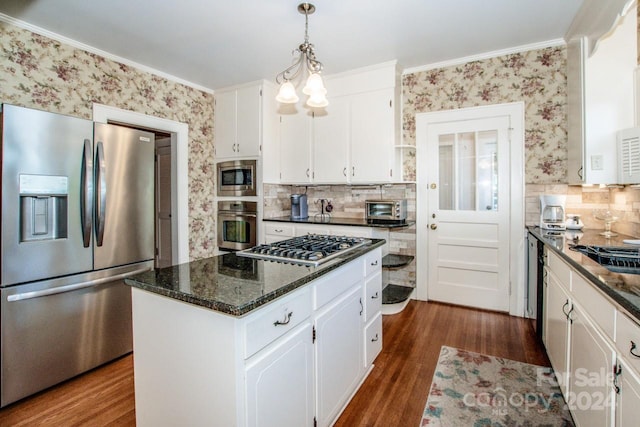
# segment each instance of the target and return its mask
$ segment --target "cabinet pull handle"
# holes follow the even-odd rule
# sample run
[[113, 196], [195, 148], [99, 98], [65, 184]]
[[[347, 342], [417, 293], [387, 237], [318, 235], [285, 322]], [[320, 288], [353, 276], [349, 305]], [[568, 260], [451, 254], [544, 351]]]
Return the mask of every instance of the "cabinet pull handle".
[[360, 298], [359, 301], [361, 306], [360, 315], [361, 317], [363, 312], [363, 307], [362, 298]]
[[286, 314], [284, 320], [282, 321], [276, 321], [274, 322], [274, 326], [286, 325], [289, 323], [292, 316], [293, 312], [290, 312]]
[[352, 169], [352, 176], [355, 176], [355, 166], [353, 166]]
[[630, 349], [629, 351], [631, 355], [635, 357], [640, 358], [640, 354], [634, 352], [635, 349], [636, 351], [636, 344], [632, 341], [630, 341]]
[[274, 229], [274, 232], [278, 233], [282, 233], [283, 231], [283, 229]]
[[378, 264], [378, 260], [377, 260], [373, 262], [372, 261], [371, 266], [377, 266]]
[[565, 306], [566, 308], [569, 304], [569, 301], [568, 298], [562, 308], [563, 315], [564, 313], [567, 319], [569, 319], [569, 313], [565, 311]]
[[379, 292], [378, 294], [377, 290], [375, 294], [371, 296], [371, 299], [378, 299], [379, 297]]
[[347, 174], [347, 170], [346, 166], [343, 170], [343, 174], [346, 178]]
[[567, 316], [567, 317], [571, 324], [573, 323], [574, 319], [572, 316], [572, 314], [574, 311], [575, 306], [572, 305]]
[[310, 177], [310, 169], [307, 169], [306, 172], [306, 176], [309, 177]]
[[376, 333], [374, 338], [371, 339], [371, 342], [375, 342], [379, 340], [379, 338], [378, 333]]
[[618, 384], [618, 378], [621, 373], [622, 370], [620, 365], [616, 363], [613, 367], [613, 375], [614, 373], [613, 382], [613, 386], [616, 393], [616, 394], [620, 394], [620, 388]]

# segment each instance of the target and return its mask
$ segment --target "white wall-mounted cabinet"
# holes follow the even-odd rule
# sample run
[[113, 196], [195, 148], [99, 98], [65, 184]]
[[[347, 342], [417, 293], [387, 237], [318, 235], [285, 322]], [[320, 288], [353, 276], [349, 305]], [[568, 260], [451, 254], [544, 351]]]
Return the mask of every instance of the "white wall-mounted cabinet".
[[274, 85], [266, 81], [261, 81], [222, 89], [215, 91], [214, 128], [214, 156], [216, 160], [239, 158], [260, 157], [264, 141], [275, 139], [276, 123], [275, 110], [276, 106]]
[[393, 176], [395, 147], [399, 134], [399, 119], [400, 115], [398, 74], [395, 61], [328, 77], [325, 85], [328, 91], [329, 105], [323, 109], [310, 109], [304, 106], [302, 100], [295, 107], [282, 105], [279, 111], [280, 131], [279, 141], [281, 155], [279, 169], [277, 182], [285, 184], [350, 184], [390, 182], [397, 178]]
[[589, 42], [586, 36], [567, 41], [567, 103], [568, 137], [568, 184], [618, 184], [616, 146], [616, 134], [618, 130], [633, 127], [635, 118], [634, 103], [634, 75], [637, 64], [637, 15], [634, 7], [610, 33], [601, 39], [596, 50], [589, 57]]

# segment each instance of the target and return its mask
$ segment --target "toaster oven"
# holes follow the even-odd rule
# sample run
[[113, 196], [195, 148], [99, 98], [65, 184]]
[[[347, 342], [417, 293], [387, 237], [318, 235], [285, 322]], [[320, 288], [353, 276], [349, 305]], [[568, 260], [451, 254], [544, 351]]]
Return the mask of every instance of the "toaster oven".
[[365, 201], [365, 214], [367, 223], [377, 224], [402, 224], [406, 222], [407, 216], [407, 202], [404, 198], [400, 200], [371, 200]]

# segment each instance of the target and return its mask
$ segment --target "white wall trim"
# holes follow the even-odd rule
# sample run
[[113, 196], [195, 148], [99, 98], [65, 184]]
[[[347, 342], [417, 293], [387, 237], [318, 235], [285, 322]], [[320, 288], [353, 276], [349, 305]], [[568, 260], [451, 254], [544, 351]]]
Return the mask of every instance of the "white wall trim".
[[110, 53], [56, 33], [4, 14], [0, 13], [0, 21], [4, 22], [9, 24], [49, 38], [71, 46], [132, 67], [140, 70], [166, 79], [211, 94], [215, 92], [211, 89], [158, 70], [119, 56]]
[[[524, 316], [525, 284], [525, 217], [524, 196], [525, 192], [524, 175], [524, 101], [517, 102], [466, 108], [453, 110], [429, 112], [416, 114], [416, 151], [417, 171], [421, 170], [418, 166], [426, 152], [427, 138], [426, 128], [430, 123], [434, 123], [455, 120], [451, 115], [462, 112], [486, 111], [494, 115], [510, 116], [510, 183], [510, 211], [509, 228], [510, 238], [509, 271], [510, 290], [509, 313], [515, 316]], [[417, 287], [416, 299], [428, 301], [428, 234], [427, 225], [429, 221], [427, 197], [428, 191], [428, 183], [426, 177], [418, 173], [416, 191], [417, 196], [416, 203], [416, 253], [417, 264], [416, 278]]]
[[189, 261], [188, 173], [188, 124], [151, 116], [136, 112], [121, 109], [101, 104], [93, 103], [93, 118], [94, 122], [106, 123], [110, 120], [137, 126], [145, 127], [175, 133], [177, 138], [176, 143], [171, 145], [172, 159], [172, 250], [173, 264], [185, 263]]
[[492, 51], [473, 55], [420, 66], [408, 68], [404, 69], [402, 73], [404, 75], [425, 71], [464, 64], [470, 62], [484, 60], [501, 56], [552, 47], [563, 46], [566, 44], [564, 39], [555, 39], [547, 41], [513, 47], [501, 50]]

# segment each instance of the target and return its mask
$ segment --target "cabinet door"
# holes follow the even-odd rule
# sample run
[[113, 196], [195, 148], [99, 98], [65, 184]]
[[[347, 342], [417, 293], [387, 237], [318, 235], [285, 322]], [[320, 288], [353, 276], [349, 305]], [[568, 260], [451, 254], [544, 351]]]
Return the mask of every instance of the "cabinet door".
[[263, 355], [259, 353], [247, 362], [246, 374], [247, 426], [273, 427], [292, 426], [312, 426], [314, 417], [313, 380], [313, 349], [311, 324], [308, 323], [295, 332], [293, 332], [273, 349], [269, 350]]
[[[550, 360], [553, 367], [563, 380], [567, 377], [568, 361], [569, 329], [569, 323], [565, 313], [569, 313], [571, 301], [565, 291], [559, 285], [553, 274], [548, 273], [547, 278], [545, 302], [545, 339], [544, 343]], [[561, 381], [560, 386], [563, 393], [566, 397], [568, 389], [566, 381]]]
[[600, 426], [605, 427], [611, 425], [611, 413], [614, 396], [612, 385], [608, 377], [612, 369], [615, 356], [615, 351], [596, 330], [594, 325], [585, 316], [580, 306], [574, 304], [570, 314], [571, 324], [570, 358], [569, 367], [571, 372], [569, 390], [569, 395], [565, 395], [570, 409], [577, 426]]
[[314, 182], [321, 183], [346, 183], [348, 175], [348, 163], [347, 158], [349, 143], [349, 97], [337, 97], [332, 99], [330, 105], [325, 108], [323, 112], [315, 112], [313, 120], [313, 160]]
[[215, 110], [214, 115], [215, 129], [215, 137], [214, 144], [215, 148], [214, 155], [215, 159], [235, 157], [236, 153], [236, 90], [222, 92], [215, 94]]
[[255, 156], [260, 156], [260, 147], [261, 137], [260, 133], [261, 123], [260, 107], [261, 103], [261, 85], [239, 88], [236, 95], [237, 108], [236, 133], [236, 149], [235, 154], [242, 157]]
[[350, 158], [351, 164], [350, 181], [354, 183], [375, 182], [387, 182], [391, 180], [391, 174], [394, 140], [394, 89], [385, 89], [352, 96], [351, 108], [351, 149]]
[[636, 425], [640, 419], [640, 380], [621, 357], [618, 361], [618, 365], [620, 369], [620, 373], [617, 379], [617, 383], [619, 390], [617, 397], [616, 414], [616, 426], [621, 427]]
[[297, 107], [297, 113], [293, 112], [280, 115], [280, 177], [282, 183], [307, 183], [311, 181], [311, 177], [310, 158], [311, 154], [310, 145], [310, 126], [311, 120], [301, 103], [296, 106], [284, 106], [281, 108], [290, 108]]
[[318, 425], [322, 427], [330, 425], [334, 420], [361, 380], [363, 373], [363, 329], [361, 317], [362, 310], [361, 287], [358, 286], [337, 302], [331, 305], [316, 318], [316, 381], [317, 411]]

